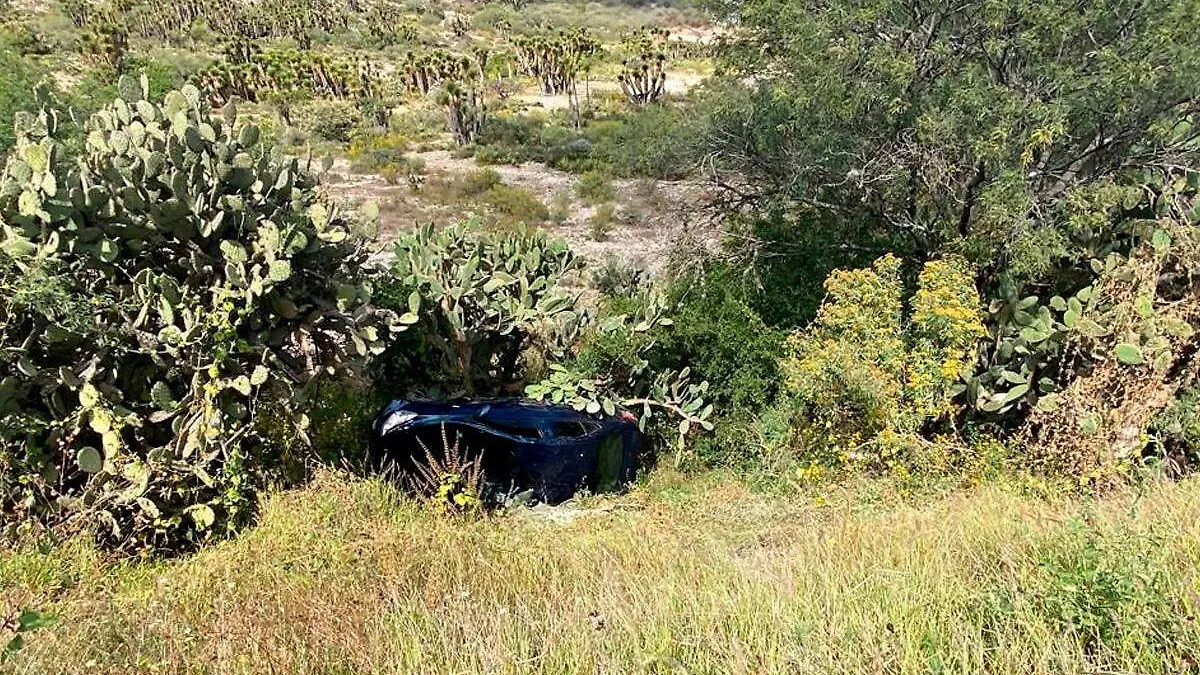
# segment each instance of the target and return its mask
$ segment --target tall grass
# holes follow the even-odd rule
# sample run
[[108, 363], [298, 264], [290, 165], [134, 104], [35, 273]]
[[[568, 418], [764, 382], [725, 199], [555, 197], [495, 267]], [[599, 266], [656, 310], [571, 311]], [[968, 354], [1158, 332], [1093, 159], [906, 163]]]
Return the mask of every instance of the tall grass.
[[58, 618], [52, 627], [27, 635], [27, 646], [6, 664], [15, 673], [970, 673], [1184, 672], [1195, 668], [1200, 638], [1193, 616], [1200, 545], [1200, 482], [1163, 484], [1095, 499], [1043, 499], [993, 485], [907, 502], [875, 487], [780, 499], [751, 494], [738, 482], [660, 475], [628, 496], [591, 500], [576, 519], [547, 520], [526, 511], [477, 521], [435, 517], [377, 483], [327, 475], [305, 490], [277, 494], [267, 502], [260, 524], [244, 536], [174, 562], [110, 564], [77, 543], [38, 552], [21, 548], [0, 554], [0, 597], [10, 604], [32, 604]]

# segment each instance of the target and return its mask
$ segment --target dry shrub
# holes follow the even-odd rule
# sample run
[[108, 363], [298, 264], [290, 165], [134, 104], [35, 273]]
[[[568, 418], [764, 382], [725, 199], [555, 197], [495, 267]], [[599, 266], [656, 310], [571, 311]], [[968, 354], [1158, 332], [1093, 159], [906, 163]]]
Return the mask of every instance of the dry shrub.
[[1053, 469], [1069, 473], [1088, 483], [1123, 473], [1146, 445], [1145, 434], [1155, 416], [1169, 405], [1178, 391], [1195, 380], [1200, 370], [1196, 327], [1200, 324], [1200, 249], [1195, 226], [1182, 222], [1160, 222], [1155, 233], [1133, 251], [1126, 260], [1111, 255], [1063, 359], [1090, 365], [1090, 370], [1063, 389], [1048, 410], [1034, 410], [1022, 433], [1040, 460]]

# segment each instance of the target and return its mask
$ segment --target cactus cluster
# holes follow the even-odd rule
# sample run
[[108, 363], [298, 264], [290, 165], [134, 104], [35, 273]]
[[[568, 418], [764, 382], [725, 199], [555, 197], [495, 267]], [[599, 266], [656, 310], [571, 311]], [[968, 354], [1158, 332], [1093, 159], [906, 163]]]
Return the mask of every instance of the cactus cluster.
[[573, 88], [578, 75], [588, 64], [589, 59], [600, 53], [601, 44], [584, 29], [561, 30], [555, 34], [514, 37], [513, 44], [519, 69], [524, 75], [538, 79], [545, 95], [569, 94]]
[[664, 49], [669, 39], [669, 31], [664, 28], [656, 27], [642, 29], [625, 38], [625, 48], [633, 55], [623, 61], [618, 80], [622, 91], [630, 102], [639, 105], [643, 105], [661, 100], [665, 92], [667, 58]]
[[127, 14], [128, 26], [140, 36], [163, 39], [185, 32], [197, 21], [202, 21], [218, 34], [260, 38], [290, 38], [302, 49], [312, 48], [312, 35], [317, 32], [331, 33], [348, 29], [350, 17], [356, 14], [348, 3], [337, 0], [261, 0], [249, 3], [229, 3], [216, 0], [182, 0], [174, 3], [145, 2], [131, 7]]
[[578, 327], [583, 315], [575, 310], [575, 299], [561, 288], [561, 279], [579, 268], [579, 261], [563, 242], [549, 238], [544, 232], [521, 229], [510, 235], [483, 234], [472, 222], [438, 229], [430, 223], [405, 235], [396, 243], [395, 280], [410, 292], [399, 321], [412, 325], [422, 319], [422, 333], [441, 355], [438, 371], [445, 374], [459, 394], [501, 394], [522, 382], [528, 349], [537, 346], [541, 352], [559, 353]]
[[384, 45], [416, 42], [421, 34], [418, 25], [409, 18], [409, 11], [402, 5], [391, 2], [380, 1], [372, 4], [363, 12], [363, 21], [369, 34], [373, 36]]
[[483, 95], [483, 83], [490, 53], [484, 48], [476, 48], [470, 57], [451, 53], [441, 48], [420, 53], [409, 52], [399, 70], [399, 78], [404, 90], [411, 94], [424, 95], [436, 90], [438, 102], [446, 112], [447, 126], [458, 145], [468, 145], [482, 129], [486, 118], [487, 108]]
[[83, 54], [98, 67], [112, 74], [118, 74], [122, 72], [128, 48], [128, 32], [116, 18], [108, 15], [100, 15], [104, 18], [90, 21], [83, 35]]
[[433, 49], [422, 52], [409, 51], [399, 67], [399, 77], [404, 89], [411, 94], [425, 95], [443, 83], [449, 81], [470, 79], [474, 74], [476, 68], [468, 57], [452, 53], [443, 49]]
[[147, 81], [120, 81], [120, 97], [85, 121], [83, 148], [63, 145], [54, 107], [17, 119], [17, 143], [0, 176], [0, 451], [0, 507], [53, 520], [85, 518], [99, 524], [102, 539], [119, 546], [176, 548], [233, 527], [247, 516], [253, 489], [273, 460], [263, 432], [262, 410], [271, 408], [270, 424], [301, 436], [306, 425], [290, 402], [293, 389], [319, 377], [353, 367], [359, 359], [380, 349], [393, 315], [371, 309], [362, 270], [367, 257], [365, 229], [321, 196], [306, 166], [262, 145], [258, 128], [239, 119], [231, 106], [215, 118], [195, 87], [169, 93], [161, 104], [146, 100]]
[[287, 48], [259, 49], [255, 43], [243, 38], [229, 42], [224, 59], [196, 75], [196, 81], [209, 96], [213, 105], [221, 106], [235, 97], [250, 101], [268, 100], [281, 95], [302, 94], [325, 98], [359, 100], [373, 97], [379, 84], [378, 67], [366, 60], [349, 61], [315, 51]]
[[93, 10], [92, 4], [87, 0], [60, 0], [60, 5], [63, 12], [70, 20], [73, 26], [79, 30], [87, 26]]

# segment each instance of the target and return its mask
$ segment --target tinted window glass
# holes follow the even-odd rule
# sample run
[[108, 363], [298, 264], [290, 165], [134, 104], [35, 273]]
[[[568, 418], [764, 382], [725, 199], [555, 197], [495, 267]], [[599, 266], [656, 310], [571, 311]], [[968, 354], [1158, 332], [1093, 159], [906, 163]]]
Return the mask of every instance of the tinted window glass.
[[516, 422], [488, 420], [488, 425], [500, 432], [515, 436], [526, 438], [539, 438], [539, 433], [536, 427], [524, 425]]
[[555, 437], [564, 438], [578, 437], [586, 434], [588, 430], [583, 424], [577, 421], [565, 421], [563, 422], [556, 422], [552, 424], [552, 430]]

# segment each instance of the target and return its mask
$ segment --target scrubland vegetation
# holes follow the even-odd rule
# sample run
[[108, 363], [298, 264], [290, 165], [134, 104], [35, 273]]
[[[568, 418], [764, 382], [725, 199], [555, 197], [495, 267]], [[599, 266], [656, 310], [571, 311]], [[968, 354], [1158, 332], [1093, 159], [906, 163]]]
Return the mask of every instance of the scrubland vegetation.
[[996, 483], [907, 499], [879, 481], [775, 497], [752, 493], [735, 481], [659, 472], [649, 484], [619, 498], [590, 499], [572, 522], [562, 524], [515, 515], [468, 521], [438, 517], [378, 483], [324, 474], [306, 488], [269, 497], [255, 529], [184, 559], [117, 566], [79, 543], [8, 557], [0, 567], [0, 579], [33, 597], [54, 596], [59, 623], [34, 634], [13, 664], [14, 672], [114, 673], [579, 672], [877, 673], [882, 672], [1186, 672], [1192, 669], [1200, 635], [1195, 624], [1196, 590], [1182, 580], [1196, 565], [1197, 490], [1193, 480], [1113, 493], [1101, 502], [1065, 496], [1040, 496]]
[[[1200, 6], [1192, 0], [1137, 3], [729, 0], [641, 3], [264, 0], [240, 2], [0, 1], [0, 668], [17, 672], [862, 672], [1190, 672], [1199, 661], [1195, 464], [1200, 457], [1200, 163]], [[431, 464], [428, 491], [404, 492], [366, 471], [369, 428], [382, 403], [397, 397], [531, 397], [602, 416], [631, 410], [647, 436], [639, 483], [620, 495], [582, 495], [565, 507], [485, 509], [462, 462]]]

